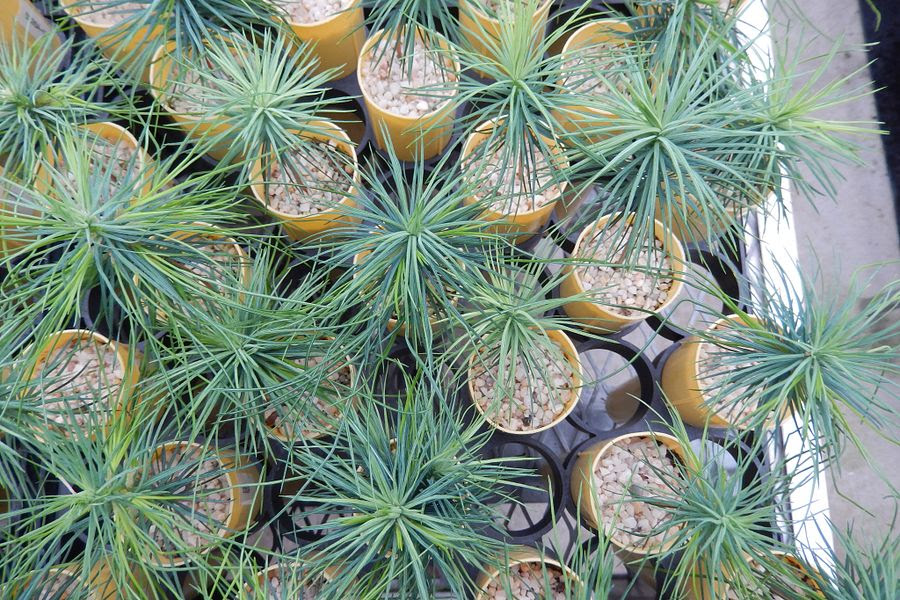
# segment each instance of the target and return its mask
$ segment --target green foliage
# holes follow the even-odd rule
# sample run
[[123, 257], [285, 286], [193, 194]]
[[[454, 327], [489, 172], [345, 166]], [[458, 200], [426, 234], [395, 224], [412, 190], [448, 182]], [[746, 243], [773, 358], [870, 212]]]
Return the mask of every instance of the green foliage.
[[125, 107], [97, 101], [91, 98], [100, 86], [112, 84], [113, 78], [103, 64], [94, 59], [89, 48], [77, 46], [70, 40], [60, 44], [52, 33], [39, 38], [32, 46], [25, 39], [0, 44], [0, 152], [3, 164], [1, 173], [5, 176], [28, 180], [33, 176], [46, 147], [58, 136], [68, 134], [81, 124], [99, 120], [104, 113], [124, 110]]
[[732, 300], [723, 299], [727, 310], [739, 315], [731, 327], [695, 333], [720, 348], [710, 359], [730, 369], [730, 374], [716, 389], [708, 403], [723, 406], [724, 412], [745, 406], [754, 407], [753, 413], [739, 425], [758, 430], [766, 429], [774, 421], [792, 423], [814, 460], [831, 463], [848, 443], [863, 451], [862, 438], [854, 431], [856, 419], [876, 431], [889, 430], [896, 422], [896, 414], [878, 394], [889, 396], [897, 393], [898, 353], [892, 341], [900, 325], [890, 317], [900, 298], [897, 280], [880, 289], [871, 289], [871, 280], [858, 273], [844, 296], [818, 290], [811, 278], [802, 275], [792, 279], [790, 272], [775, 265], [766, 275], [772, 285], [758, 297], [748, 312], [741, 310]]
[[313, 503], [307, 514], [331, 516], [321, 527], [323, 538], [307, 546], [303, 558], [313, 574], [332, 566], [337, 570], [330, 583], [335, 598], [353, 589], [379, 597], [394, 583], [398, 598], [431, 598], [435, 588], [431, 577], [440, 572], [455, 596], [464, 596], [472, 585], [465, 565], [493, 565], [504, 545], [489, 534], [499, 526], [492, 504], [512, 500], [505, 495], [526, 472], [507, 464], [508, 459], [486, 459], [479, 454], [487, 437], [451, 408], [438, 385], [419, 375], [416, 380], [406, 379], [407, 392], [396, 409], [380, 408], [378, 397], [363, 397], [356, 412], [351, 413], [333, 443], [311, 442], [308, 447], [298, 448], [292, 457], [300, 490], [293, 499]]

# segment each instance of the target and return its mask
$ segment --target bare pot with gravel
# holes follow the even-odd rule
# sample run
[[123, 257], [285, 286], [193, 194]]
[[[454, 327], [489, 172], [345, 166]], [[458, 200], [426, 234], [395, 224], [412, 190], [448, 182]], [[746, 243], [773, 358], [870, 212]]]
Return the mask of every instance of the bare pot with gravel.
[[284, 19], [299, 39], [313, 45], [313, 53], [319, 60], [314, 72], [321, 72], [332, 69], [339, 69], [333, 79], [346, 77], [353, 73], [357, 66], [357, 59], [365, 42], [364, 15], [361, 0], [275, 0], [275, 4], [284, 11]]
[[69, 436], [75, 428], [88, 431], [92, 428], [105, 428], [113, 420], [129, 412], [135, 386], [139, 378], [136, 353], [126, 346], [97, 333], [86, 330], [73, 329], [52, 333], [37, 353], [34, 366], [29, 376], [29, 394], [37, 394], [49, 425]]
[[[565, 600], [578, 596], [572, 592], [581, 589], [582, 582], [573, 571], [556, 560], [542, 555], [535, 549], [528, 547], [518, 547], [508, 553], [507, 567], [503, 573], [491, 566], [481, 571], [476, 581], [477, 594], [475, 600], [504, 600], [508, 599], [555, 600]], [[545, 595], [549, 585], [550, 596]]]
[[[596, 223], [584, 229], [577, 239], [572, 258], [587, 261], [596, 260], [599, 264], [565, 265], [564, 269], [567, 274], [560, 287], [560, 296], [573, 297], [589, 293], [592, 301], [578, 300], [564, 304], [565, 312], [589, 330], [598, 333], [614, 332], [644, 320], [652, 314], [661, 313], [677, 301], [684, 286], [677, 276], [685, 263], [685, 252], [681, 242], [659, 220], [653, 223], [654, 238], [652, 244], [647, 240], [638, 240], [637, 245], [626, 252], [626, 241], [631, 238], [633, 216], [624, 219], [619, 215], [609, 215], [600, 218]], [[617, 222], [609, 223], [615, 217]]]
[[[306, 574], [302, 564], [294, 563], [287, 565], [283, 564], [273, 565], [257, 573], [257, 582], [266, 600], [283, 600], [288, 598], [299, 600], [316, 600], [323, 597], [323, 590], [338, 570], [334, 567], [326, 568], [323, 575], [310, 578]], [[247, 593], [257, 592], [248, 585], [244, 587]]]
[[[495, 361], [491, 358], [496, 352], [489, 349], [473, 353], [468, 362], [468, 392], [477, 410], [491, 426], [507, 433], [520, 435], [537, 433], [552, 428], [566, 418], [576, 406], [580, 395], [582, 383], [582, 370], [579, 356], [570, 338], [561, 330], [548, 330], [546, 334], [550, 342], [558, 348], [558, 354], [545, 349], [543, 357], [547, 363], [537, 372], [531, 372], [523, 359], [518, 356], [514, 367], [506, 366], [506, 374], [514, 369], [513, 389], [503, 393], [504, 384], [498, 385], [499, 369], [499, 358]], [[505, 380], [513, 381], [508, 375]]]
[[451, 54], [449, 42], [438, 34], [425, 35], [419, 29], [415, 32], [412, 56], [408, 56], [399, 37], [389, 37], [387, 31], [380, 30], [368, 38], [358, 58], [357, 77], [370, 118], [377, 145], [383, 150], [391, 146], [399, 160], [411, 161], [419, 157], [426, 159], [436, 156], [446, 147], [451, 138], [455, 107], [453, 99], [456, 94], [460, 69], [458, 59]]
[[617, 554], [625, 561], [639, 560], [668, 549], [667, 530], [662, 530], [669, 518], [665, 510], [630, 498], [639, 497], [671, 497], [677, 487], [683, 485], [676, 462], [683, 459], [684, 454], [677, 439], [669, 434], [653, 433], [649, 431], [627, 434], [597, 443], [578, 455], [571, 479], [571, 492], [584, 522], [595, 530], [605, 532]]
[[461, 152], [460, 160], [463, 166], [463, 175], [472, 187], [475, 193], [467, 199], [467, 203], [483, 202], [487, 204], [483, 218], [502, 222], [490, 229], [496, 233], [515, 234], [517, 242], [525, 240], [546, 224], [568, 184], [567, 180], [558, 180], [556, 174], [568, 167], [568, 163], [559, 144], [547, 136], [539, 135], [533, 138], [533, 142], [526, 150], [530, 156], [517, 151], [509, 152], [500, 136], [494, 134], [499, 122], [495, 119], [480, 124], [467, 138]]
[[[179, 480], [192, 479], [194, 489], [184, 494], [191, 499], [183, 502], [182, 510], [175, 511], [176, 518], [185, 520], [184, 524], [172, 523], [171, 531], [186, 546], [203, 553], [210, 551], [208, 538], [227, 538], [244, 531], [252, 524], [261, 510], [260, 474], [259, 469], [233, 451], [212, 451], [192, 442], [170, 442], [159, 446], [152, 454], [149, 472], [151, 477], [166, 473]], [[159, 562], [169, 566], [182, 566], [188, 561], [186, 557], [176, 555], [173, 541], [166, 538], [162, 531], [151, 524], [148, 533], [160, 548]], [[177, 469], [180, 462], [186, 464], [181, 472]]]
[[360, 181], [357, 155], [348, 135], [339, 126], [327, 121], [312, 121], [308, 130], [291, 132], [304, 140], [293, 150], [287, 150], [272, 159], [267, 175], [263, 175], [263, 156], [256, 160], [251, 169], [251, 189], [254, 197], [268, 213], [281, 222], [288, 237], [295, 241], [307, 239], [332, 229], [349, 226], [355, 219], [337, 206], [355, 207], [352, 197]]
[[[683, 340], [680, 346], [670, 354], [663, 367], [661, 386], [667, 400], [678, 412], [684, 422], [696, 427], [745, 427], [749, 416], [753, 413], [756, 407], [748, 403], [736, 404], [737, 399], [746, 398], [746, 389], [739, 386], [730, 375], [735, 367], [722, 364], [721, 357], [732, 351], [694, 335]], [[710, 333], [727, 329], [729, 322], [740, 317], [720, 318], [708, 328]]]

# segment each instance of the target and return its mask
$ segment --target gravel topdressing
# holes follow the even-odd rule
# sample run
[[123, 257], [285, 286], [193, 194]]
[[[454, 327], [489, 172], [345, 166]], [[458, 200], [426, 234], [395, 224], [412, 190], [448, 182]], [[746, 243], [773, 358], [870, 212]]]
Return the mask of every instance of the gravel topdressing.
[[278, 212], [293, 215], [302, 215], [315, 214], [331, 210], [345, 198], [352, 178], [353, 168], [349, 157], [340, 153], [335, 142], [317, 142], [305, 144], [301, 149], [291, 151], [273, 164], [268, 179], [268, 207]]
[[[677, 472], [672, 455], [665, 445], [649, 437], [621, 440], [610, 446], [597, 462], [594, 485], [597, 495], [600, 520], [615, 542], [624, 547], [632, 546], [644, 550], [659, 545], [665, 539], [667, 531], [659, 532], [651, 536], [650, 532], [668, 520], [669, 516], [664, 509], [653, 507], [642, 501], [630, 501], [626, 498], [637, 497], [671, 497], [672, 492], [666, 484], [672, 484]], [[659, 470], [673, 473], [673, 477], [664, 481], [659, 475]]]
[[323, 21], [349, 8], [354, 0], [275, 0], [276, 4], [287, 13], [290, 22], [301, 24], [309, 24]]
[[[568, 403], [572, 401], [574, 371], [568, 361], [548, 352], [544, 356], [544, 367], [530, 374], [522, 357], [516, 359], [514, 388], [510, 399], [508, 371], [505, 377], [506, 381], [498, 386], [499, 364], [489, 369], [477, 357], [472, 364], [471, 374], [474, 400], [483, 411], [487, 419], [494, 424], [513, 431], [529, 431], [549, 425], [566, 410]], [[550, 382], [545, 379], [549, 374]]]
[[[562, 570], [552, 565], [536, 563], [520, 563], [510, 567], [508, 580], [499, 578], [492, 580], [484, 590], [483, 597], [496, 600], [566, 600], [567, 584]], [[572, 583], [568, 582], [568, 588], [571, 593]]]
[[[169, 472], [170, 481], [186, 481], [189, 489], [183, 489], [179, 492], [186, 496], [196, 495], [193, 499], [181, 503], [181, 510], [173, 514], [173, 533], [189, 547], [199, 547], [206, 543], [204, 536], [217, 534], [225, 527], [232, 508], [231, 484], [226, 474], [211, 476], [206, 474], [222, 471], [223, 466], [217, 458], [207, 458], [201, 461], [202, 454], [200, 448], [179, 446], [162, 450], [151, 465], [151, 476], [164, 472]], [[159, 529], [152, 524], [148, 532], [164, 551], [175, 549], [171, 541], [167, 539]], [[186, 462], [186, 466], [180, 469], [176, 466], [178, 462]]]
[[[266, 424], [271, 427], [280, 429], [286, 433], [286, 437], [309, 437], [326, 429], [330, 429], [335, 420], [340, 417], [341, 396], [324, 399], [306, 394], [302, 395], [298, 393], [296, 397], [298, 404], [294, 406], [280, 406], [268, 409], [265, 414]], [[329, 373], [321, 385], [325, 386], [331, 383], [336, 395], [350, 387], [352, 382], [350, 365], [344, 365]], [[305, 363], [306, 368], [313, 368], [323, 363], [323, 357], [310, 357]], [[298, 366], [303, 366], [305, 362], [297, 361]]]
[[437, 110], [454, 95], [455, 90], [447, 89], [451, 82], [457, 81], [457, 76], [441, 66], [442, 52], [427, 48], [422, 40], [416, 39], [411, 58], [404, 54], [403, 44], [393, 40], [382, 39], [375, 43], [363, 59], [360, 75], [361, 86], [377, 106], [383, 109], [406, 117], [417, 118]]
[[646, 315], [646, 311], [657, 311], [668, 299], [673, 283], [669, 255], [658, 238], [654, 238], [652, 245], [645, 240], [641, 240], [633, 250], [630, 260], [625, 260], [625, 240], [631, 239], [632, 226], [628, 226], [622, 231], [621, 227], [612, 226], [584, 239], [575, 253], [580, 258], [615, 263], [627, 262], [641, 268], [629, 268], [625, 266], [589, 265], [576, 267], [584, 290], [590, 290], [595, 301], [604, 305], [605, 309], [622, 316], [631, 317]]
[[558, 199], [561, 193], [560, 185], [553, 183], [552, 164], [535, 143], [529, 144], [530, 153], [519, 152], [514, 158], [505, 151], [505, 143], [501, 140], [487, 140], [480, 143], [466, 159], [466, 170], [475, 178], [475, 198], [480, 201], [487, 201], [488, 208], [493, 212], [510, 215], [532, 212]]
[[175, 61], [173, 56], [173, 62], [167, 83], [167, 87], [162, 99], [163, 103], [175, 114], [196, 115], [215, 108], [217, 104], [223, 100], [220, 94], [216, 94], [215, 98], [200, 98], [204, 91], [216, 89], [216, 82], [230, 79], [224, 72], [216, 68], [211, 62], [207, 61], [206, 69], [201, 71], [197, 68], [190, 68]]
[[106, 422], [111, 416], [113, 409], [112, 403], [116, 401], [121, 388], [124, 372], [114, 348], [110, 345], [102, 344], [90, 338], [77, 340], [73, 339], [56, 348], [46, 360], [40, 373], [39, 392], [50, 419], [56, 423], [83, 426], [89, 423], [96, 424]]
[[73, 11], [89, 23], [108, 27], [116, 25], [127, 19], [133, 15], [148, 8], [149, 3], [131, 2], [121, 2], [117, 0], [89, 0], [86, 4], [85, 0], [78, 0]]
[[60, 600], [71, 597], [79, 597], [84, 590], [79, 580], [63, 572], [58, 571], [50, 573], [47, 577], [48, 581], [38, 590], [36, 600]]

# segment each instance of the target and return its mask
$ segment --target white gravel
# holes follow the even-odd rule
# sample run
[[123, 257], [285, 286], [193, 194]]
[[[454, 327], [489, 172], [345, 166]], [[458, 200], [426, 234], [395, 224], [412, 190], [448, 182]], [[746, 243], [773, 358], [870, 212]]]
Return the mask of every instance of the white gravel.
[[[491, 581], [483, 592], [483, 597], [495, 600], [566, 600], [566, 593], [567, 585], [562, 570], [552, 565], [536, 563], [520, 563], [510, 567], [508, 580], [499, 577]], [[571, 592], [572, 582], [568, 583]]]
[[[470, 375], [473, 384], [474, 400], [483, 411], [487, 419], [492, 423], [513, 431], [529, 431], [548, 425], [566, 410], [572, 395], [574, 372], [568, 361], [546, 352], [544, 366], [529, 373], [524, 358], [516, 358], [514, 389], [509, 390], [509, 370], [504, 381], [498, 386], [499, 364], [488, 369], [478, 357], [473, 361]], [[549, 374], [550, 382], [545, 379]]]
[[545, 205], [558, 199], [561, 193], [560, 186], [553, 182], [553, 171], [551, 162], [534, 143], [529, 145], [530, 153], [520, 152], [512, 157], [506, 150], [503, 140], [489, 139], [477, 145], [466, 160], [466, 169], [467, 177], [474, 178], [475, 190], [474, 197], [480, 201], [488, 199], [487, 206], [493, 212], [511, 215], [535, 211]]
[[300, 24], [310, 24], [323, 21], [349, 8], [354, 0], [275, 0], [276, 4], [287, 13], [290, 22]]
[[[325, 430], [331, 429], [336, 420], [340, 417], [340, 408], [342, 397], [346, 395], [346, 390], [352, 385], [350, 365], [343, 365], [328, 374], [321, 386], [330, 385], [334, 389], [336, 397], [321, 398], [317, 396], [298, 392], [296, 398], [299, 405], [291, 406], [278, 406], [268, 409], [265, 414], [266, 424], [270, 427], [277, 428], [287, 433], [287, 437], [310, 437]], [[298, 366], [312, 368], [322, 364], [323, 358], [314, 356], [305, 361], [295, 361]]]
[[106, 422], [111, 416], [114, 409], [112, 405], [118, 398], [124, 374], [124, 370], [113, 347], [89, 338], [78, 340], [71, 340], [57, 348], [45, 361], [40, 374], [39, 391], [49, 418], [56, 423], [83, 426], [87, 424], [97, 425]]
[[334, 141], [327, 142], [312, 142], [279, 158], [272, 167], [268, 179], [270, 183], [267, 190], [268, 194], [269, 208], [281, 213], [293, 215], [302, 215], [315, 214], [331, 210], [345, 198], [352, 179], [353, 167], [350, 157], [342, 154]]
[[136, 13], [148, 9], [149, 3], [131, 2], [121, 2], [117, 0], [91, 0], [87, 3], [83, 0], [79, 0], [74, 7], [74, 12], [89, 23], [108, 27], [113, 26], [127, 19]]
[[407, 117], [414, 118], [423, 116], [436, 110], [446, 103], [455, 93], [453, 82], [457, 82], [457, 75], [449, 71], [449, 61], [443, 69], [440, 62], [445, 59], [442, 51], [428, 49], [421, 40], [416, 40], [411, 58], [405, 55], [402, 43], [392, 40], [381, 39], [369, 50], [363, 60], [360, 75], [360, 84], [379, 108]]
[[[613, 539], [623, 547], [631, 546], [644, 549], [659, 545], [669, 531], [647, 535], [670, 518], [664, 509], [649, 506], [646, 502], [625, 500], [634, 496], [651, 497], [671, 497], [673, 492], [665, 484], [673, 485], [677, 476], [674, 460], [665, 445], [654, 440], [650, 437], [627, 439], [614, 443], [598, 461], [595, 472], [594, 488], [597, 494], [597, 503], [600, 510], [600, 520]], [[673, 472], [673, 477], [664, 481], [657, 473], [661, 469]]]
[[654, 238], [652, 246], [646, 241], [642, 240], [633, 248], [630, 260], [625, 261], [626, 241], [631, 238], [632, 226], [626, 226], [623, 232], [621, 227], [614, 225], [583, 239], [576, 251], [576, 257], [614, 263], [627, 263], [640, 268], [629, 268], [625, 266], [585, 265], [576, 268], [584, 290], [590, 290], [594, 299], [612, 313], [628, 317], [646, 315], [645, 311], [656, 311], [668, 300], [673, 281], [671, 277], [670, 259], [660, 240]]
[[[175, 535], [189, 547], [197, 548], [207, 543], [206, 536], [218, 533], [225, 527], [232, 510], [231, 483], [225, 473], [213, 477], [205, 474], [221, 471], [223, 467], [218, 458], [206, 458], [200, 461], [203, 456], [199, 448], [178, 446], [159, 451], [159, 455], [151, 465], [151, 474], [158, 474], [165, 471], [170, 473], [170, 481], [175, 480], [179, 481], [190, 480], [190, 489], [180, 491], [184, 495], [197, 494], [192, 500], [181, 503], [181, 508], [172, 508], [172, 528]], [[148, 532], [164, 551], [174, 550], [174, 545], [152, 524]], [[189, 464], [180, 470], [175, 466], [182, 461]]]

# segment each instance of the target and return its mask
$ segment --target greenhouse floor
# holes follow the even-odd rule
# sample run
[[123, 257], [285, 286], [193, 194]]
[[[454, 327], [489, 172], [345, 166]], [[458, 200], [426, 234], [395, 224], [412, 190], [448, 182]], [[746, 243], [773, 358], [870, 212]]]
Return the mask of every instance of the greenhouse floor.
[[[846, 289], [852, 273], [862, 266], [900, 258], [894, 201], [882, 140], [874, 137], [860, 138], [863, 166], [845, 166], [846, 180], [840, 183], [837, 190], [838, 204], [819, 205], [818, 210], [800, 198], [795, 200], [795, 224], [799, 247], [801, 268], [808, 273], [821, 269], [819, 281], [823, 288], [840, 291]], [[840, 529], [854, 521], [862, 534], [882, 533], [886, 523], [890, 523], [897, 503], [888, 497], [889, 488], [881, 477], [900, 487], [900, 470], [890, 467], [900, 455], [892, 442], [898, 432], [885, 431], [886, 440], [869, 435], [865, 437], [867, 450], [885, 473], [878, 475], [858, 452], [848, 450], [842, 458], [842, 474], [829, 481], [829, 499], [832, 519]], [[843, 36], [846, 45], [864, 43], [860, 4], [846, 1], [837, 11], [834, 0], [803, 0], [802, 13], [827, 39], [818, 39], [805, 50], [811, 57], [830, 50], [829, 40]], [[853, 120], [879, 119], [873, 97], [865, 97], [830, 111], [827, 118]], [[843, 52], [835, 60], [827, 77], [843, 75], [864, 67], [867, 59], [864, 54]], [[900, 276], [900, 266], [895, 262], [878, 272], [873, 283], [876, 287]], [[796, 21], [798, 1], [794, 0], [774, 0], [775, 10], [789, 11]], [[866, 69], [856, 75], [854, 83], [860, 85], [870, 80], [870, 72]], [[787, 31], [773, 31], [776, 43], [783, 44], [788, 36]], [[900, 406], [900, 398], [884, 397], [896, 407]], [[869, 507], [872, 515], [864, 513], [858, 505]], [[899, 308], [891, 318], [900, 318]], [[790, 39], [798, 38], [792, 30]]]

